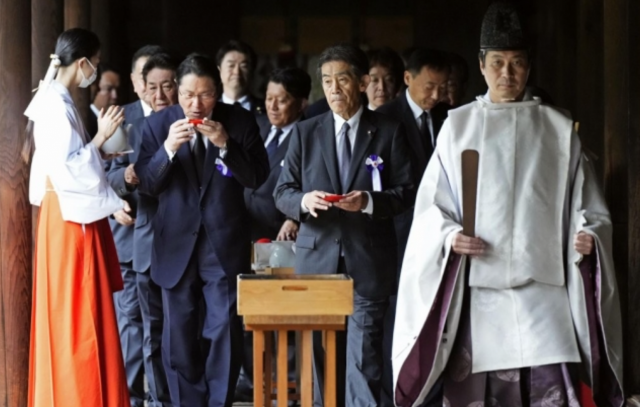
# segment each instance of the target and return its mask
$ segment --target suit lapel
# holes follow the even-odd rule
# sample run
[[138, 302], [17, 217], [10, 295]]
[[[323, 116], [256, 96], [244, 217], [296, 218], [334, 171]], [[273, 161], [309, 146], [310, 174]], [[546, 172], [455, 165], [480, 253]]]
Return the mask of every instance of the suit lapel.
[[205, 137], [206, 149], [205, 161], [204, 166], [203, 172], [202, 189], [203, 196], [208, 188], [211, 182], [212, 177], [216, 169], [216, 165], [215, 161], [219, 156], [219, 148], [214, 145]]
[[370, 116], [370, 112], [366, 109], [365, 109], [360, 119], [357, 132], [347, 179], [347, 191], [343, 191], [343, 193], [347, 193], [350, 189], [356, 175], [360, 170], [365, 168], [365, 155], [368, 148], [376, 133], [376, 127], [371, 123]]
[[334, 125], [332, 111], [325, 113], [325, 117], [319, 123], [318, 127], [316, 128], [315, 135], [318, 138], [322, 153], [330, 180], [335, 192], [341, 191], [341, 185], [336, 154], [336, 145]]
[[199, 190], [199, 184], [193, 161], [192, 155], [190, 149], [190, 144], [191, 143], [187, 142], [181, 145], [176, 154], [179, 160], [183, 167], [188, 179], [197, 191]]
[[420, 131], [413, 113], [408, 103], [406, 93], [401, 95], [402, 117], [404, 123], [405, 123], [408, 142], [411, 148], [417, 156], [420, 162], [426, 162], [427, 158], [425, 155], [425, 148], [424, 143], [421, 139]]
[[[211, 182], [216, 166], [215, 162], [219, 155], [219, 148], [212, 144], [205, 136], [206, 150], [205, 160], [203, 172], [203, 178], [202, 183], [201, 196], [204, 196]], [[229, 129], [225, 124], [227, 121], [224, 114], [225, 110], [218, 108], [214, 108], [211, 119], [218, 122], [222, 123], [229, 135]]]

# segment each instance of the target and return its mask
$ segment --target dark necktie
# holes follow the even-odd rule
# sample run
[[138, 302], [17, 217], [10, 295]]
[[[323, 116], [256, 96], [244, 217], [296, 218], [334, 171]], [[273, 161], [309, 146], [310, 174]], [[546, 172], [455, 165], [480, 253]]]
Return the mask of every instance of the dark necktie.
[[345, 122], [340, 130], [341, 137], [339, 137], [340, 143], [339, 147], [340, 155], [340, 173], [342, 188], [342, 193], [346, 195], [348, 186], [347, 183], [347, 179], [349, 171], [351, 158], [351, 143], [348, 134], [350, 128], [349, 124]]
[[280, 138], [283, 133], [283, 129], [277, 128], [274, 136], [267, 145], [266, 148], [270, 164], [277, 150]]
[[194, 160], [194, 164], [198, 178], [199, 182], [202, 183], [204, 165], [205, 161], [206, 151], [205, 145], [201, 134], [196, 132], [195, 135], [195, 140], [192, 152]]
[[425, 151], [429, 157], [433, 150], [433, 146], [430, 128], [429, 127], [429, 112], [424, 111], [420, 117], [421, 121], [421, 133], [424, 144]]

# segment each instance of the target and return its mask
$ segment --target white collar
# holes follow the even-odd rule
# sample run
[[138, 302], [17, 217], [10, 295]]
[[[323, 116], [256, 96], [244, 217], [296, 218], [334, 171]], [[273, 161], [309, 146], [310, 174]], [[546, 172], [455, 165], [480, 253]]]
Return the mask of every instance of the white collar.
[[[525, 89], [525, 93], [523, 97], [522, 102], [529, 101], [533, 100], [534, 98], [531, 93], [530, 87], [526, 87]], [[487, 91], [484, 95], [480, 96], [484, 101], [491, 104], [495, 104], [491, 99], [489, 94], [489, 90], [487, 90]], [[509, 103], [511, 102], [506, 102]]]
[[[297, 120], [281, 128], [282, 132], [282, 136], [286, 135], [287, 134], [291, 131], [294, 126], [299, 120]], [[276, 131], [277, 128], [276, 127], [272, 125], [271, 127], [271, 131], [273, 132]]]
[[[421, 107], [416, 104], [411, 97], [408, 88], [406, 91], [406, 98], [408, 102], [410, 108], [415, 118], [416, 119], [420, 118], [424, 111]], [[425, 111], [429, 112], [431, 111], [427, 110]]]
[[242, 105], [246, 103], [248, 103], [248, 95], [245, 95], [238, 99], [239, 100], [234, 100], [230, 98], [224, 93], [222, 95], [222, 99], [223, 103], [227, 104], [231, 104], [238, 103]]
[[144, 117], [148, 117], [153, 111], [151, 106], [141, 99], [140, 98], [140, 103], [142, 107]]
[[360, 106], [357, 112], [350, 118], [346, 120], [337, 114], [332, 112], [334, 120], [336, 131], [336, 137], [337, 133], [344, 123], [347, 122], [352, 130], [357, 127], [364, 110], [364, 106]]

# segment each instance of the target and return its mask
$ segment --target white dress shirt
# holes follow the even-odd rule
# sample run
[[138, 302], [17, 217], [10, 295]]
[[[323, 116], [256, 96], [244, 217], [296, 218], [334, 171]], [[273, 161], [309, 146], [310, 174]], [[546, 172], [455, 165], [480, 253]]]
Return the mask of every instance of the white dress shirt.
[[[293, 128], [298, 121], [298, 120], [289, 124], [281, 128], [282, 133], [279, 137], [278, 141], [277, 146], [280, 146], [286, 139], [291, 132]], [[272, 126], [269, 134], [267, 138], [264, 143], [265, 147], [268, 146], [271, 141], [275, 136], [278, 127]]]
[[140, 103], [142, 108], [144, 117], [146, 117], [150, 116], [153, 111], [151, 106], [142, 100], [139, 100]]
[[[425, 111], [414, 102], [411, 97], [407, 88], [406, 93], [406, 97], [409, 105], [416, 121], [418, 128], [421, 129], [421, 116]], [[435, 148], [435, 137], [433, 125], [433, 119], [430, 110], [427, 110], [428, 114], [428, 119], [427, 124], [428, 122], [431, 138], [431, 143]]]
[[230, 104], [232, 105], [236, 103], [238, 103], [245, 109], [249, 111], [251, 111], [251, 103], [249, 100], [248, 95], [243, 95], [240, 99], [236, 100], [234, 100], [228, 97], [223, 92], [222, 98], [222, 102], [226, 104]]

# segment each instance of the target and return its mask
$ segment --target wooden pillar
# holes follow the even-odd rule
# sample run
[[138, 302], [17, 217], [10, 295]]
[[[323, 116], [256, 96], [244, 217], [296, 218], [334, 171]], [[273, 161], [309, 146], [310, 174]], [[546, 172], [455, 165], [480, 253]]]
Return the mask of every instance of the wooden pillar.
[[64, 28], [67, 29], [79, 27], [80, 28], [90, 29], [91, 20], [90, 5], [90, 0], [64, 0]]
[[640, 163], [638, 159], [640, 155], [640, 103], [640, 79], [637, 74], [640, 70], [640, 1], [628, 1], [628, 36], [629, 40], [628, 53], [628, 72], [629, 80], [628, 84], [629, 106], [627, 112], [629, 123], [627, 144], [629, 200], [628, 245], [628, 259], [627, 280], [620, 282], [628, 287], [626, 320], [624, 320], [626, 327], [626, 347], [625, 352], [627, 387], [628, 394], [640, 395], [640, 348], [636, 345], [640, 343], [640, 210]]
[[539, 87], [549, 93], [555, 105], [569, 110], [576, 115], [576, 83], [575, 79], [576, 65], [576, 45], [577, 41], [575, 29], [577, 18], [576, 7], [577, 1], [573, 0], [534, 0], [522, 5], [523, 10], [529, 18], [527, 26], [532, 34], [533, 58], [533, 65], [529, 83]]
[[[602, 177], [604, 165], [604, 71], [604, 51], [603, 0], [579, 0], [576, 12], [578, 13], [576, 30], [577, 40], [577, 49], [575, 78], [577, 82], [576, 91], [576, 109], [573, 113], [574, 119], [580, 122], [580, 136], [584, 145], [600, 158], [595, 163], [597, 173]], [[571, 79], [567, 76], [566, 81]]]
[[101, 60], [111, 62], [110, 41], [110, 18], [109, 20], [110, 13], [110, 3], [106, 0], [90, 0], [90, 24], [91, 30], [97, 34], [102, 44], [101, 51]]
[[[64, 29], [81, 28], [90, 29], [91, 14], [90, 13], [90, 0], [64, 0]], [[83, 89], [77, 88], [72, 91], [72, 97], [85, 125], [88, 123], [92, 113], [90, 110], [91, 99], [90, 101], [90, 92], [89, 88]]]
[[[628, 302], [628, 295], [639, 287], [630, 287], [627, 282], [629, 275], [628, 229], [629, 201], [629, 163], [627, 159], [629, 134], [629, 110], [630, 106], [629, 89], [629, 40], [628, 9], [629, 3], [636, 0], [609, 0], [604, 2], [604, 69], [603, 73], [604, 93], [604, 177], [605, 194], [613, 220], [613, 253], [620, 290], [622, 307], [625, 324], [625, 364], [627, 387], [633, 382], [637, 383], [638, 364], [633, 362], [633, 356], [638, 354], [637, 343], [629, 340], [633, 337], [637, 337], [637, 333], [631, 332], [629, 323], [630, 310], [635, 314], [634, 305]], [[638, 159], [634, 156], [632, 162]]]
[[30, 99], [31, 73], [31, 30], [30, 1], [0, 0], [0, 55], [0, 85], [3, 95], [0, 99], [0, 174], [0, 407], [21, 407], [27, 404], [30, 313], [31, 307], [31, 206], [28, 201], [28, 166], [21, 160], [22, 137], [27, 121], [23, 113]]
[[64, 30], [63, 15], [63, 0], [31, 0], [32, 20], [32, 35], [31, 39], [32, 49], [32, 69], [31, 84], [32, 88], [37, 87], [39, 80], [43, 79], [50, 62], [50, 54], [54, 53], [57, 36]]

